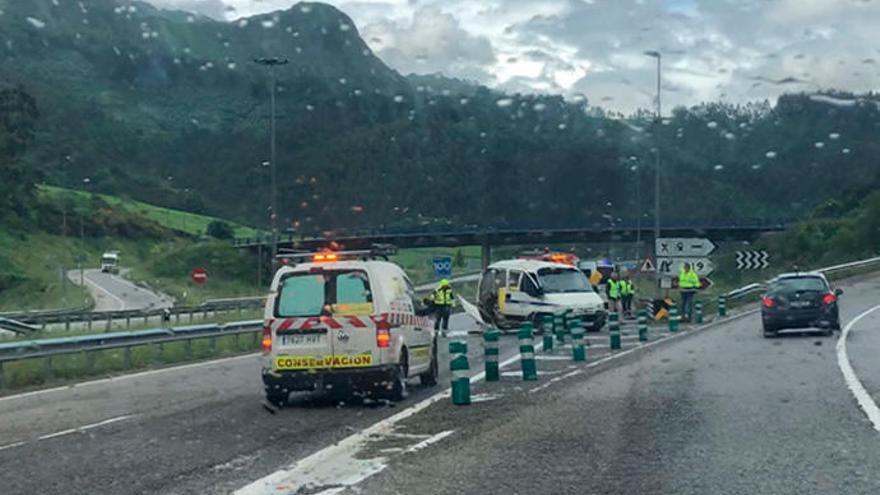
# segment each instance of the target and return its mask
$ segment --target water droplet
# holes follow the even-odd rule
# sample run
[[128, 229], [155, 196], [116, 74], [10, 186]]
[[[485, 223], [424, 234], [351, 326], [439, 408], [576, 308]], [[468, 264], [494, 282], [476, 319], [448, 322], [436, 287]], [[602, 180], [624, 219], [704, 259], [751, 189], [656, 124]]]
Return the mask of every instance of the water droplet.
[[469, 103], [469, 99], [467, 98], [461, 98], [459, 102], [462, 105], [466, 105]]
[[750, 167], [754, 170], [758, 170], [763, 167], [762, 166], [761, 164], [754, 164]]
[[234, 62], [229, 62], [227, 65], [228, 69], [233, 70], [236, 68], [236, 63]]
[[307, 5], [304, 5], [300, 6], [300, 11], [303, 13], [310, 13], [311, 11], [311, 6]]
[[38, 29], [42, 29], [46, 26], [45, 22], [39, 19], [32, 17], [27, 17], [26, 20], [34, 27]]
[[486, 132], [482, 132], [479, 134], [480, 138], [484, 138], [488, 135], [487, 134]]
[[545, 110], [546, 108], [546, 104], [542, 103], [537, 103], [533, 105], [533, 110], [537, 112], [541, 112]]
[[363, 206], [359, 205], [355, 205], [350, 208], [350, 210], [353, 212], [363, 212], [365, 208]]
[[306, 108], [306, 110], [310, 112], [314, 110], [314, 106], [310, 105], [312, 104], [307, 104], [305, 108]]
[[340, 32], [341, 31], [346, 32], [352, 29], [350, 25], [346, 23], [343, 23], [339, 25]]
[[568, 126], [564, 123], [561, 123], [557, 126], [559, 130], [565, 130], [567, 127]]
[[404, 97], [401, 95], [395, 95], [393, 99], [395, 103], [401, 103], [404, 101]]
[[814, 144], [815, 148], [820, 149], [824, 148], [825, 144], [825, 143], [820, 141], [815, 143]]
[[851, 152], [852, 151], [848, 148], [844, 148], [842, 151], [843, 154], [850, 154]]
[[339, 82], [342, 85], [346, 85], [347, 83], [347, 79], [345, 78], [341, 78], [340, 77]]
[[769, 151], [765, 153], [766, 158], [773, 159], [777, 157], [777, 153], [774, 151]]
[[362, 90], [358, 89], [355, 89], [353, 93], [354, 93], [355, 96], [361, 96], [362, 94]]
[[513, 99], [509, 98], [503, 98], [496, 101], [496, 105], [501, 108], [504, 108], [509, 107], [514, 103]]
[[718, 127], [718, 123], [714, 121], [710, 121], [712, 122], [707, 123], [707, 127], [711, 129], [714, 129]]
[[247, 26], [249, 23], [248, 19], [241, 19], [237, 24], [239, 28], [243, 28]]
[[371, 55], [371, 51], [368, 49], [366, 48], [362, 50], [362, 55], [365, 56], [369, 56]]
[[829, 135], [829, 139], [834, 140], [836, 140], [840, 138], [840, 134], [835, 132], [836, 133], [830, 133]]
[[724, 166], [720, 164], [716, 164], [713, 168], [716, 172], [717, 171], [723, 170]]
[[274, 21], [270, 19], [266, 19], [261, 22], [261, 26], [265, 29], [270, 29], [275, 27], [275, 23]]
[[727, 132], [729, 133], [725, 133], [724, 137], [728, 140], [735, 140], [736, 138], [736, 137], [733, 133]]

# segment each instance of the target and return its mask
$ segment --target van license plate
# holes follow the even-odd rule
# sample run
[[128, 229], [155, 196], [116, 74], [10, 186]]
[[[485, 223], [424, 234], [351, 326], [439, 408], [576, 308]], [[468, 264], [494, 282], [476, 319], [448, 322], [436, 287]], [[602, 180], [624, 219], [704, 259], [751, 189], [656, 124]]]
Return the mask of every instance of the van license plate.
[[293, 346], [300, 345], [315, 345], [321, 343], [321, 335], [281, 335], [281, 345], [289, 345]]

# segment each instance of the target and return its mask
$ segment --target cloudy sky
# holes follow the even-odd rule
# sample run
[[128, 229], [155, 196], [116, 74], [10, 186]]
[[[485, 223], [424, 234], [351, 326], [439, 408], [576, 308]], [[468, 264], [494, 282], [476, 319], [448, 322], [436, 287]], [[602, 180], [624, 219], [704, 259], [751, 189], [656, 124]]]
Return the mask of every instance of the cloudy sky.
[[[441, 73], [513, 92], [539, 92], [586, 95], [590, 102], [622, 112], [653, 105], [657, 61], [644, 55], [647, 49], [663, 53], [663, 105], [688, 105], [708, 100], [740, 102], [773, 98], [784, 91], [813, 91], [834, 88], [856, 91], [880, 90], [880, 0], [327, 0], [353, 18], [363, 38], [380, 57], [401, 73]], [[195, 11], [219, 19], [230, 19], [291, 7], [295, 0], [148, 0], [155, 5]]]

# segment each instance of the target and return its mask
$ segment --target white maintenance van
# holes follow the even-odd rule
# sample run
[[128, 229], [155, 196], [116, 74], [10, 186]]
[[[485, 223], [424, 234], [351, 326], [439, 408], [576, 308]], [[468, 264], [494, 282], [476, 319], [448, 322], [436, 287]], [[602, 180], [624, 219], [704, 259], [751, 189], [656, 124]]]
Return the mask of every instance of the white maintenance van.
[[479, 315], [486, 324], [505, 329], [516, 327], [524, 321], [533, 321], [539, 329], [538, 323], [543, 316], [567, 313], [581, 319], [586, 329], [598, 331], [605, 325], [606, 315], [603, 299], [593, 289], [584, 273], [576, 267], [566, 264], [537, 260], [518, 259], [497, 262], [489, 266], [480, 279], [478, 290], [478, 303]]
[[407, 397], [407, 379], [418, 377], [422, 385], [435, 386], [438, 378], [437, 339], [427, 309], [416, 295], [413, 285], [401, 267], [386, 260], [395, 250], [389, 246], [359, 251], [327, 251], [305, 254], [278, 255], [286, 264], [274, 276], [265, 308], [262, 342], [262, 375], [267, 400], [278, 407], [286, 404], [291, 393], [297, 391], [315, 391], [363, 395], [401, 401]]

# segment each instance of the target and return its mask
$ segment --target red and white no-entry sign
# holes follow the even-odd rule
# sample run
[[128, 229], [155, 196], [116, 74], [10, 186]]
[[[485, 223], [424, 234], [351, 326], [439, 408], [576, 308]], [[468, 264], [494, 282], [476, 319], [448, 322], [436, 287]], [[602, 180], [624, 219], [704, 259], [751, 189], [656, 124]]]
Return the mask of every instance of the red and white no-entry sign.
[[191, 275], [192, 280], [196, 283], [202, 284], [206, 282], [208, 278], [208, 272], [205, 268], [201, 267], [197, 267], [192, 270]]

